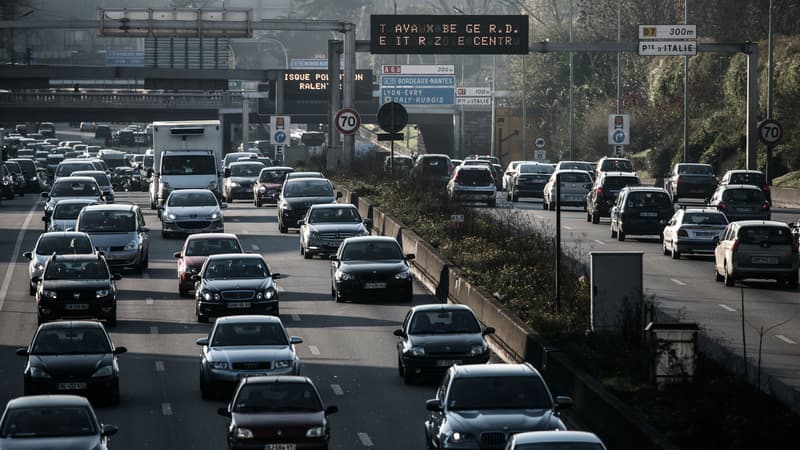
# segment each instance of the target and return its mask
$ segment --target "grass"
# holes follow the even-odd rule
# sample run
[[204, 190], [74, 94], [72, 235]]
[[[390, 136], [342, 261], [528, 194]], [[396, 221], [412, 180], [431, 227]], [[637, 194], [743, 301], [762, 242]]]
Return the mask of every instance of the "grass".
[[784, 176], [778, 177], [773, 179], [773, 185], [778, 186], [784, 188], [800, 188], [800, 170], [798, 170], [782, 175]]

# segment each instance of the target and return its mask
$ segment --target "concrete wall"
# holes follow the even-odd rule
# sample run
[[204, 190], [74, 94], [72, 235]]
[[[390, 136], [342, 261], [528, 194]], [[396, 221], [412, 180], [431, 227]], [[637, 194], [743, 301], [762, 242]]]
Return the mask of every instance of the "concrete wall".
[[771, 194], [772, 206], [780, 208], [800, 208], [800, 189], [792, 188], [784, 188], [772, 186], [771, 189]]

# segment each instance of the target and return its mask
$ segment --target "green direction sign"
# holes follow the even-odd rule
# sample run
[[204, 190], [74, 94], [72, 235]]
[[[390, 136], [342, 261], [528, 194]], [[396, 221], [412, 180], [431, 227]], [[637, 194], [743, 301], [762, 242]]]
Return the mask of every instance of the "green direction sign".
[[228, 80], [228, 90], [241, 90], [242, 88], [242, 80]]

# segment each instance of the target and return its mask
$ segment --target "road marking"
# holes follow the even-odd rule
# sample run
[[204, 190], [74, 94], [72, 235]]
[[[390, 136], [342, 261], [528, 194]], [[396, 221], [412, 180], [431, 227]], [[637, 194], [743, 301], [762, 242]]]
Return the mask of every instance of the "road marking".
[[146, 279], [150, 279], [150, 277], [149, 272], [144, 272], [143, 274], [143, 278]]
[[681, 282], [683, 281], [677, 279], [671, 278], [670, 280], [676, 284], [680, 285], [681, 286], [685, 286], [688, 285], [684, 282]]
[[374, 445], [369, 436], [367, 433], [360, 432], [356, 434], [364, 447], [370, 448]]
[[14, 249], [13, 249], [9, 264], [8, 264], [6, 273], [0, 288], [0, 310], [2, 310], [7, 294], [16, 264], [16, 260], [20, 253], [22, 244], [26, 230], [32, 219], [34, 213], [40, 206], [39, 202], [35, 202], [28, 214], [18, 234]]
[[151, 325], [150, 330], [151, 335], [157, 335], [158, 333], [158, 327], [156, 326], [152, 326]]
[[155, 371], [158, 372], [164, 372], [165, 370], [165, 368], [164, 361], [155, 361]]
[[566, 226], [566, 225], [562, 227], [567, 230], [571, 230], [574, 228], [570, 226]]
[[607, 245], [606, 243], [600, 240], [594, 240], [594, 242], [599, 244], [602, 245]]
[[542, 220], [546, 219], [545, 218], [544, 216], [540, 215], [536, 214], [538, 215], [534, 215], [535, 218]]
[[334, 394], [338, 396], [340, 396], [344, 395], [344, 393], [341, 387], [337, 384], [331, 384], [331, 388]]
[[163, 403], [161, 404], [162, 414], [166, 416], [171, 416], [173, 412], [172, 407], [170, 403]]
[[254, 244], [252, 244], [251, 247], [253, 251], [259, 251], [260, 249], [258, 245]]
[[301, 319], [299, 315], [297, 314], [291, 314], [291, 319], [294, 321], [301, 321]]
[[310, 352], [314, 355], [319, 355], [320, 353], [320, 351], [317, 346], [311, 345], [309, 347]]
[[724, 309], [730, 312], [733, 312], [737, 311], [735, 309], [728, 306], [724, 304], [719, 304], [717, 305]]
[[235, 222], [240, 222], [240, 218], [233, 218], [232, 220]]
[[149, 305], [153, 305], [154, 303], [154, 302], [153, 298], [149, 297], [148, 296], [145, 300], [146, 304]]
[[245, 229], [242, 231], [242, 234], [249, 234], [249, 230]]
[[793, 345], [798, 343], [789, 338], [783, 335], [776, 335], [775, 337], [788, 344], [792, 344]]

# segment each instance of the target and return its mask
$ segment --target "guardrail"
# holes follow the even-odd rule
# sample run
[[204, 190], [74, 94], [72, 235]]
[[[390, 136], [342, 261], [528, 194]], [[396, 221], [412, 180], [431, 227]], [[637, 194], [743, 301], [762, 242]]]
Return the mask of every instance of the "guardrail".
[[241, 92], [176, 93], [145, 93], [125, 92], [121, 93], [105, 92], [57, 92], [44, 91], [40, 92], [8, 92], [0, 93], [0, 103], [6, 107], [12, 107], [21, 109], [49, 107], [56, 108], [91, 108], [106, 109], [110, 107], [119, 108], [137, 108], [147, 107], [169, 109], [178, 109], [241, 108], [242, 102]]

